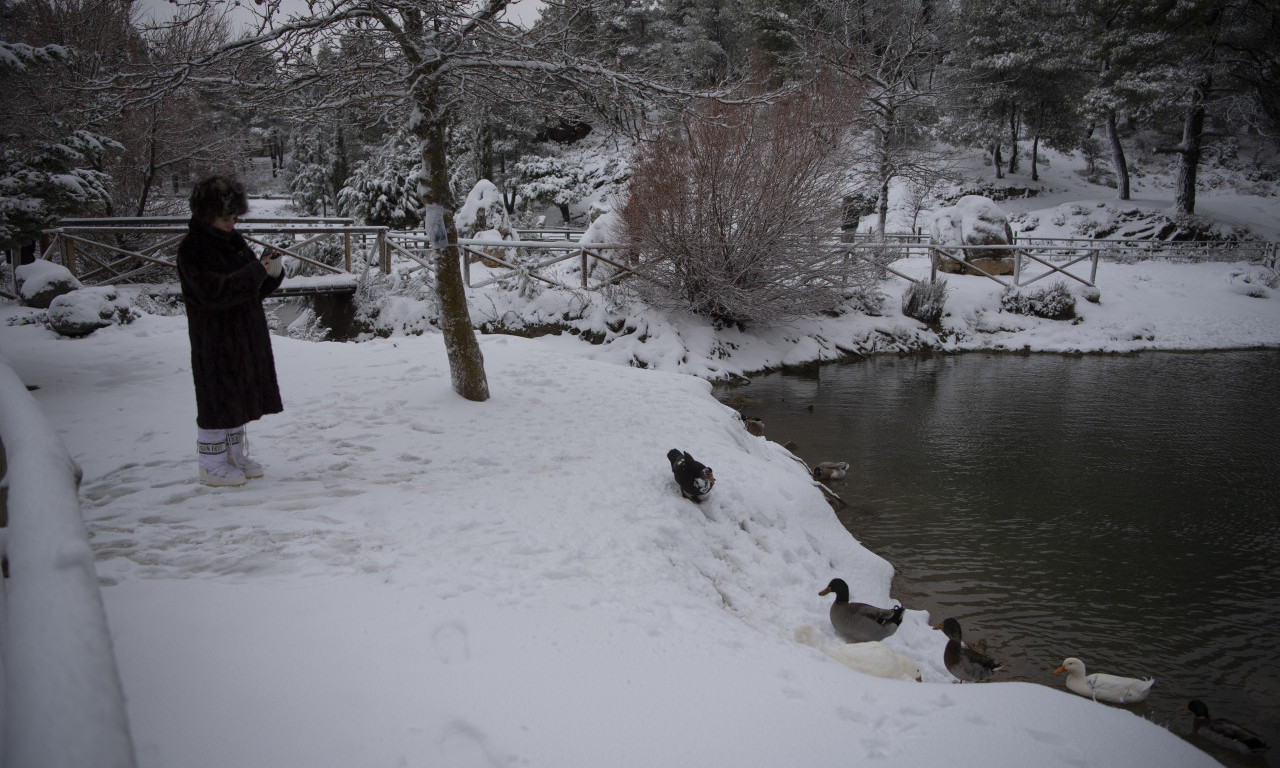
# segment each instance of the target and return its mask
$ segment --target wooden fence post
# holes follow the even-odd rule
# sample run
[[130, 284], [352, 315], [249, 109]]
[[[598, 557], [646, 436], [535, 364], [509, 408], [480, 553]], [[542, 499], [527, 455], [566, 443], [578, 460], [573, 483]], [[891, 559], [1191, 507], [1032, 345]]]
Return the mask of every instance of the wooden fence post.
[[63, 252], [63, 259], [64, 265], [73, 276], [78, 278], [76, 264], [75, 243], [67, 238], [62, 238]]
[[[351, 273], [351, 236], [349, 232], [343, 234], [344, 244], [344, 250], [345, 266], [346, 272]], [[343, 226], [345, 228], [350, 226], [350, 222], [344, 222]]]

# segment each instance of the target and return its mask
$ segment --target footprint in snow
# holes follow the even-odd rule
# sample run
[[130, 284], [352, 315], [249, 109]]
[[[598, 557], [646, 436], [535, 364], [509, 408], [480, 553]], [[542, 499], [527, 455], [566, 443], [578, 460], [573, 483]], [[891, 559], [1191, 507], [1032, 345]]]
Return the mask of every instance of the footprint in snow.
[[433, 634], [433, 644], [438, 657], [446, 665], [466, 662], [470, 659], [469, 638], [466, 627], [459, 623], [450, 623], [437, 628]]
[[504, 764], [493, 753], [484, 734], [470, 723], [460, 720], [455, 720], [444, 727], [440, 740], [440, 748], [443, 760], [441, 764], [456, 768], [496, 768]]

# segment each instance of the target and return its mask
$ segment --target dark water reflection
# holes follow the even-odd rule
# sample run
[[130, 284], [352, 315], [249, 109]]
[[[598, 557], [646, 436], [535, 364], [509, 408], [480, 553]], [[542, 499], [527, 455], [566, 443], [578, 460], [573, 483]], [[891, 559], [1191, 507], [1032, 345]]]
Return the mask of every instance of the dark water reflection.
[[[1007, 665], [1002, 678], [1063, 686], [1050, 672], [1068, 655], [1080, 656], [1092, 670], [1158, 678], [1150, 699], [1132, 710], [1182, 734], [1189, 730], [1190, 715], [1175, 710], [1191, 698], [1203, 698], [1213, 714], [1249, 724], [1280, 752], [1280, 375], [1280, 352], [1068, 357], [971, 354], [925, 358], [879, 358], [852, 365], [824, 367], [816, 379], [774, 374], [756, 378], [749, 386], [717, 389], [718, 397], [765, 422], [770, 439], [797, 443], [796, 452], [807, 461], [848, 460], [852, 471], [831, 487], [849, 503], [840, 519], [858, 539], [895, 565], [893, 597], [938, 619], [953, 615]], [[1228, 763], [1258, 765], [1266, 760], [1227, 758]]]

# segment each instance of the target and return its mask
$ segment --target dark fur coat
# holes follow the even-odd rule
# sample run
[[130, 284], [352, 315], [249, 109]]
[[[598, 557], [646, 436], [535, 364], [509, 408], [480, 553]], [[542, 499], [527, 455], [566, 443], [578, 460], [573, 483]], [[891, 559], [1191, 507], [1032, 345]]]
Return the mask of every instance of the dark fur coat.
[[177, 265], [187, 316], [197, 408], [197, 426], [206, 429], [230, 429], [283, 409], [275, 370], [269, 330], [261, 300], [280, 285], [284, 275], [272, 279], [239, 233], [224, 232], [194, 219], [189, 223], [189, 231], [178, 247]]

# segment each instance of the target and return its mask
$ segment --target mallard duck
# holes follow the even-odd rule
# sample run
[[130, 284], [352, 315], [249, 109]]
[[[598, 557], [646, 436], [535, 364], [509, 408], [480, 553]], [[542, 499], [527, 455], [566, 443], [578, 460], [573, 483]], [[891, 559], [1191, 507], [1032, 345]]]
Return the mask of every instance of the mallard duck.
[[948, 618], [934, 628], [943, 631], [948, 639], [943, 658], [944, 664], [950, 673], [962, 681], [980, 682], [988, 678], [997, 670], [1001, 668], [1001, 664], [977, 649], [965, 647], [962, 640], [962, 631], [959, 622], [953, 618]]
[[823, 651], [829, 656], [847, 667], [866, 674], [887, 679], [899, 679], [919, 682], [922, 678], [917, 664], [906, 656], [897, 653], [878, 640], [859, 643], [853, 643], [824, 647]]
[[1192, 700], [1185, 706], [1180, 708], [1181, 711], [1190, 711], [1194, 717], [1192, 728], [1194, 733], [1217, 745], [1245, 754], [1261, 754], [1271, 747], [1253, 732], [1229, 720], [1222, 718], [1210, 718], [1208, 706], [1200, 700]]
[[684, 497], [699, 504], [713, 487], [715, 480], [711, 469], [693, 458], [688, 452], [673, 448], [667, 454], [674, 477]]
[[823, 481], [838, 480], [844, 478], [849, 468], [848, 462], [821, 462], [814, 466], [812, 470], [812, 474], [815, 480]]
[[1067, 689], [1080, 695], [1099, 701], [1123, 704], [1131, 704], [1140, 702], [1146, 699], [1155, 681], [1151, 677], [1145, 680], [1102, 673], [1086, 674], [1086, 667], [1080, 659], [1069, 656], [1053, 674], [1067, 673], [1066, 684]]
[[831, 623], [839, 635], [849, 642], [857, 643], [883, 639], [893, 634], [901, 624], [904, 608], [900, 604], [889, 610], [862, 603], [849, 602], [849, 586], [841, 578], [834, 578], [818, 595], [823, 596], [834, 593], [835, 601], [832, 605], [829, 612]]

